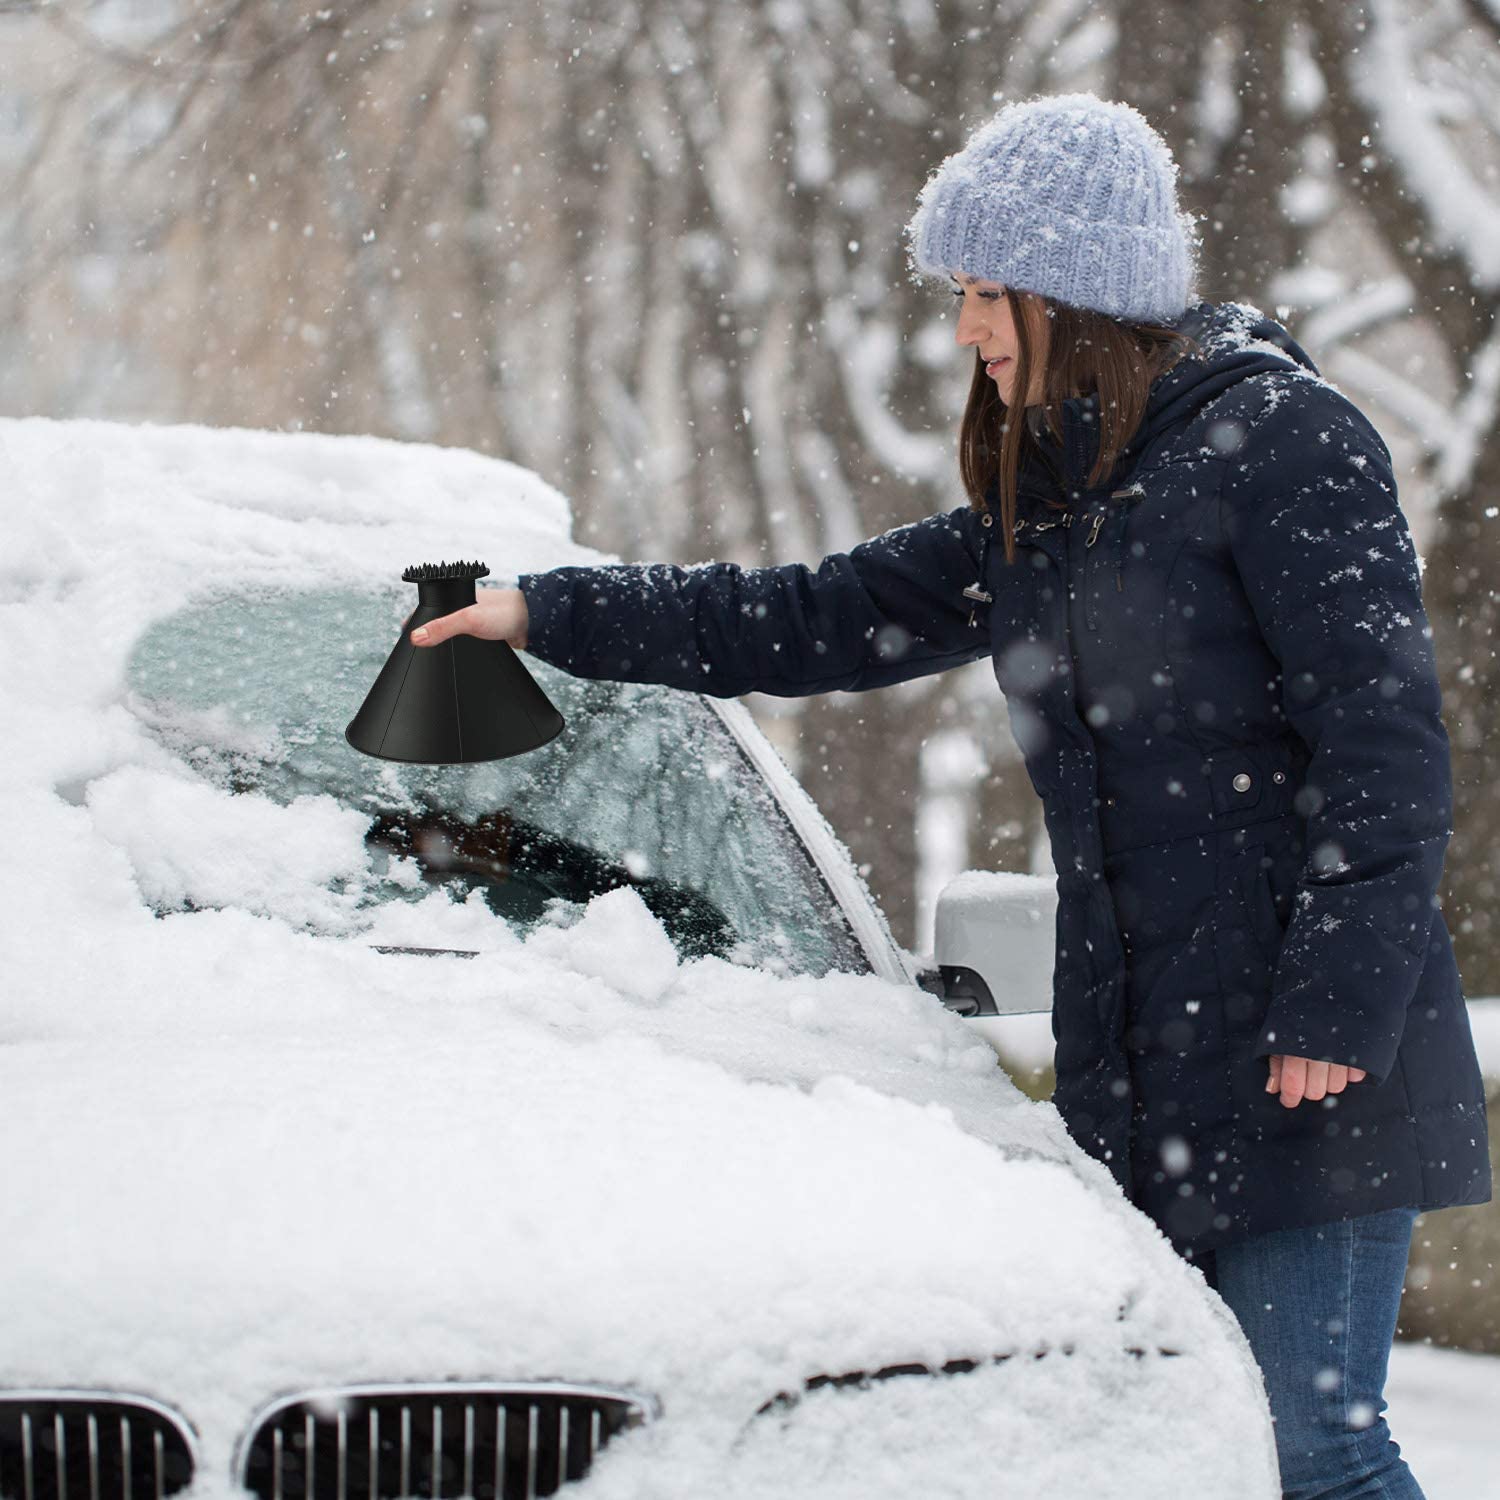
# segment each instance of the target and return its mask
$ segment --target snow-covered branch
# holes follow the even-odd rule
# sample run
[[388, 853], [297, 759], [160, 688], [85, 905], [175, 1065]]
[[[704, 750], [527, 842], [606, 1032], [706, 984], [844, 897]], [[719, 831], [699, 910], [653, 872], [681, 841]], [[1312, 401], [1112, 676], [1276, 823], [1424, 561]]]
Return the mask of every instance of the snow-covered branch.
[[1327, 349], [1343, 343], [1358, 334], [1395, 318], [1409, 315], [1413, 309], [1415, 290], [1406, 276], [1394, 276], [1371, 283], [1320, 307], [1302, 322], [1298, 338], [1310, 348]]
[[1430, 454], [1441, 452], [1453, 420], [1451, 407], [1369, 355], [1346, 345], [1335, 351], [1328, 363], [1336, 362], [1340, 378], [1357, 387], [1361, 398], [1373, 399], [1393, 412], [1407, 430], [1410, 437]]
[[1486, 443], [1492, 441], [1500, 414], [1500, 318], [1497, 318], [1488, 338], [1478, 352], [1468, 373], [1468, 388], [1456, 404], [1450, 417], [1436, 472], [1441, 494], [1461, 494], [1468, 488]]
[[1368, 0], [1372, 21], [1364, 46], [1351, 53], [1348, 72], [1351, 84], [1374, 126], [1373, 143], [1394, 164], [1405, 192], [1420, 205], [1429, 233], [1439, 248], [1461, 257], [1477, 287], [1500, 291], [1500, 206], [1493, 188], [1470, 166], [1442, 126], [1439, 108], [1420, 73], [1417, 56], [1396, 0]]

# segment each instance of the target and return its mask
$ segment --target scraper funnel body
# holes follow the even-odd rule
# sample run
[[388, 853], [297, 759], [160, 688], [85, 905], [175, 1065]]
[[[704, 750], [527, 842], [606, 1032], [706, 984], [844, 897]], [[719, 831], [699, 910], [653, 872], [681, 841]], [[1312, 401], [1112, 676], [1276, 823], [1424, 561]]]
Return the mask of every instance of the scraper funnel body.
[[419, 605], [402, 626], [401, 636], [358, 712], [346, 729], [346, 739], [357, 751], [393, 761], [438, 764], [481, 762], [522, 754], [548, 742], [560, 732], [565, 722], [508, 644], [460, 634], [436, 646], [416, 647], [410, 641], [411, 630], [476, 602], [475, 580], [489, 572], [481, 563], [428, 565], [407, 569], [402, 579], [418, 583]]

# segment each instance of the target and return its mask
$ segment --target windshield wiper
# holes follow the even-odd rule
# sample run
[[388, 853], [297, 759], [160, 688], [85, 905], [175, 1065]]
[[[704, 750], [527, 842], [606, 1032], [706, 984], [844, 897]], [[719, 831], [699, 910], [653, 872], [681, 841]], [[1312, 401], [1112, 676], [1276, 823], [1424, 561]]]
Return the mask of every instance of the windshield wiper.
[[388, 954], [405, 954], [431, 956], [449, 955], [470, 958], [477, 956], [480, 950], [459, 950], [448, 948], [436, 948], [402, 945], [389, 945], [373, 944], [375, 951]]

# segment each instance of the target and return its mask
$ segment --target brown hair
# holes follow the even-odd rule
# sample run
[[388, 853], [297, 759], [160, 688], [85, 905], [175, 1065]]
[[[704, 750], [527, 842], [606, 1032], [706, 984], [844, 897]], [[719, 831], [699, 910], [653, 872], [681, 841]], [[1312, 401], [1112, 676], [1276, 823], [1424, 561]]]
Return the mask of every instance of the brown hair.
[[[1015, 325], [1017, 344], [1016, 394], [1030, 390], [1039, 347], [1044, 366], [1043, 416], [1055, 437], [1062, 438], [1062, 400], [1097, 390], [1100, 428], [1098, 457], [1086, 481], [1091, 488], [1105, 480], [1143, 419], [1152, 382], [1189, 351], [1197, 352], [1196, 341], [1172, 328], [1152, 323], [1127, 322], [1006, 286], [1003, 290]], [[1035, 443], [1019, 407], [1014, 421], [977, 351], [975, 369], [959, 433], [960, 474], [973, 509], [984, 511], [986, 493], [998, 484], [1006, 561], [1013, 562], [1017, 480], [1023, 446]]]

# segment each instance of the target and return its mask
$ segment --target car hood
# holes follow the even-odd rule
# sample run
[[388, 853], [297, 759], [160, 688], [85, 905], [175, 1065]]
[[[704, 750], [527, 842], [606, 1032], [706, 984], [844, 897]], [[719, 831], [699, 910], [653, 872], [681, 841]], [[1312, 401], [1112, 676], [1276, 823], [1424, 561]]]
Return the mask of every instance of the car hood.
[[8, 1304], [0, 1384], [115, 1386], [179, 1403], [226, 1436], [252, 1406], [284, 1390], [366, 1379], [591, 1379], [642, 1389], [679, 1406], [709, 1401], [745, 1411], [816, 1374], [1073, 1345], [1192, 1348], [1223, 1342], [1190, 1271], [1062, 1138], [1055, 1111], [1024, 1100], [991, 1065], [992, 1054], [929, 996], [865, 976], [779, 979], [708, 958], [682, 964], [633, 890], [598, 898], [581, 921], [466, 960], [382, 954], [362, 945], [307, 937], [231, 911], [148, 919], [123, 969], [86, 935], [53, 959], [53, 992], [71, 1005], [12, 1004], [0, 1040], [7, 1190], [0, 1198], [0, 1273]]

